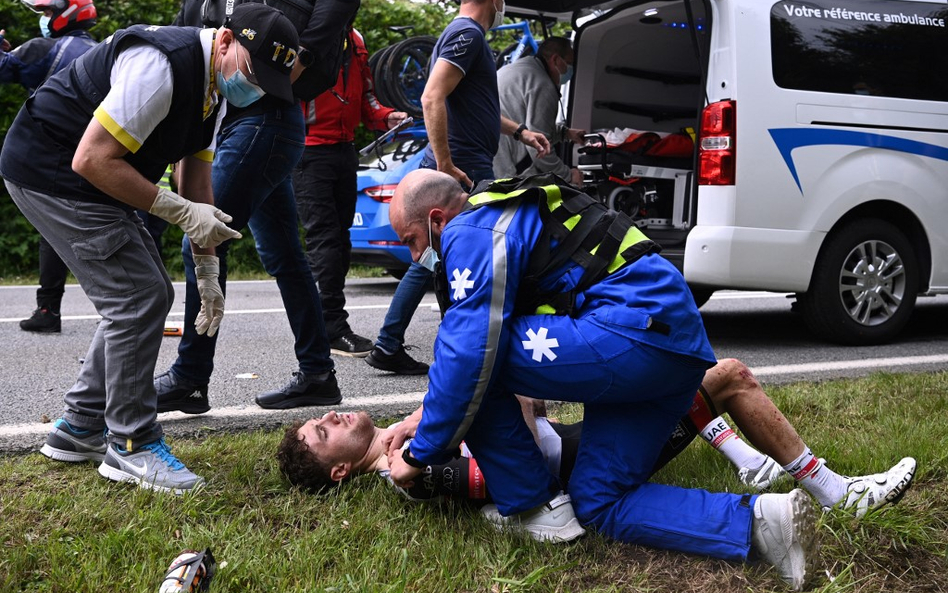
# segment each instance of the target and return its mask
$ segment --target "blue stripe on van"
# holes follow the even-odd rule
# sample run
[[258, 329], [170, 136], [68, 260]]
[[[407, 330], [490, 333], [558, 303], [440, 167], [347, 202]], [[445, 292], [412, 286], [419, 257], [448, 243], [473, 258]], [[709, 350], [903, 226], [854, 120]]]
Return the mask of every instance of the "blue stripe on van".
[[770, 129], [769, 132], [801, 192], [802, 188], [791, 154], [795, 148], [817, 145], [844, 145], [888, 149], [948, 161], [948, 148], [931, 144], [895, 137], [871, 133], [843, 130], [792, 128], [785, 129]]

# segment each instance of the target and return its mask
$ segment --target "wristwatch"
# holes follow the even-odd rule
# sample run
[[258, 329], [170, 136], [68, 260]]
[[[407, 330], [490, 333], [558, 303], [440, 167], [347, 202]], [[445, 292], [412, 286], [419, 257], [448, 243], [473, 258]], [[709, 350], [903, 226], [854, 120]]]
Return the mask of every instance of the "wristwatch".
[[403, 450], [402, 457], [403, 461], [410, 466], [417, 469], [425, 469], [428, 465], [411, 456], [410, 451], [410, 447], [405, 447]]
[[515, 140], [520, 141], [523, 132], [527, 130], [527, 128], [525, 124], [521, 123], [514, 133], [512, 135]]

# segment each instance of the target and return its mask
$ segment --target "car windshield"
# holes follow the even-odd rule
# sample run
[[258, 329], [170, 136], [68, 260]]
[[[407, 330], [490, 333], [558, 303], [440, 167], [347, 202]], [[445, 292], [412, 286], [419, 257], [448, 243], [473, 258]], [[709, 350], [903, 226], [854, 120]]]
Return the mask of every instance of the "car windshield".
[[411, 157], [424, 149], [428, 145], [428, 140], [422, 137], [404, 136], [381, 146], [376, 150], [360, 158], [360, 169], [378, 169], [382, 170], [397, 169]]

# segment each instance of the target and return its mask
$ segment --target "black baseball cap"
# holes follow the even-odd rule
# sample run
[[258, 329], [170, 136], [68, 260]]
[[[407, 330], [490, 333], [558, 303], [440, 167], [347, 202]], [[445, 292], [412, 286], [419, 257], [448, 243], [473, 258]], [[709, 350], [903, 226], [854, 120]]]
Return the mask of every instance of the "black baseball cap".
[[290, 74], [297, 57], [297, 50], [299, 46], [298, 34], [294, 26], [278, 9], [256, 2], [244, 2], [234, 7], [224, 26], [232, 31], [235, 37], [250, 53], [253, 70], [257, 83], [264, 91], [290, 103], [295, 101], [290, 80]]

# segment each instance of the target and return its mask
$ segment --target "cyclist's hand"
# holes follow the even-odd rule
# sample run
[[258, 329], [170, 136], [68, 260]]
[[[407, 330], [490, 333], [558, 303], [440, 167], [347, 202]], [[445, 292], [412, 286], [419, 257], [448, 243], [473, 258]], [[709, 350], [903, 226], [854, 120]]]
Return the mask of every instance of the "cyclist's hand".
[[386, 124], [388, 127], [388, 129], [393, 129], [405, 120], [408, 116], [408, 114], [404, 112], [396, 111], [389, 114], [386, 119]]
[[526, 145], [535, 149], [538, 152], [536, 158], [541, 158], [549, 154], [551, 147], [549, 141], [545, 135], [528, 130], [524, 130], [521, 135], [521, 142]]
[[578, 145], [582, 146], [586, 144], [585, 136], [589, 133], [585, 130], [580, 129], [568, 128], [566, 135], [568, 140], [573, 142]]

